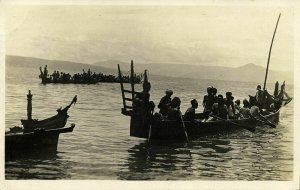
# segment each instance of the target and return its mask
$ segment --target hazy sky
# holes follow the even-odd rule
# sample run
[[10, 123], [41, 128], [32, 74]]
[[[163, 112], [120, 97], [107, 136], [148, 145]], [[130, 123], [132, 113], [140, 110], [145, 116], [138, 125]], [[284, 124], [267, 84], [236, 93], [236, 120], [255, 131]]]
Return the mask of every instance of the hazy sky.
[[293, 66], [293, 36], [294, 28], [293, 9], [286, 7], [256, 7], [242, 6], [238, 7], [194, 6], [85, 6], [81, 5], [73, 6], [37, 6], [19, 5], [6, 8], [6, 54], [28, 56], [50, 59], [66, 60], [79, 62], [90, 63], [111, 59], [128, 62], [132, 59], [140, 63], [158, 62], [169, 63], [184, 63], [206, 65], [231, 66], [235, 67], [250, 63], [266, 66], [269, 48], [279, 12], [282, 13], [273, 47], [270, 68], [276, 70], [291, 70]]

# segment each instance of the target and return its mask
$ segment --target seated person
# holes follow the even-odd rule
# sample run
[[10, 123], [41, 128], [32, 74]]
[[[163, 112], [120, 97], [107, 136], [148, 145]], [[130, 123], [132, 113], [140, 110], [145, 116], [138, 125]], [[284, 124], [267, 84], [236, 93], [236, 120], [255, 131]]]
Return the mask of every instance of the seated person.
[[240, 116], [240, 108], [241, 110], [240, 103], [241, 103], [239, 99], [238, 99], [234, 102], [235, 114], [235, 115]]
[[173, 93], [173, 91], [171, 90], [166, 90], [165, 94], [166, 93], [167, 94], [163, 97], [162, 97], [158, 105], [159, 110], [160, 109], [159, 113], [160, 113], [165, 116], [167, 115], [168, 109], [171, 103], [171, 97]]
[[224, 100], [222, 95], [220, 94], [219, 94], [217, 99], [217, 103], [214, 103], [212, 107], [212, 115], [219, 117], [223, 119], [228, 119], [228, 110], [226, 105], [224, 104]]
[[191, 107], [187, 109], [187, 110], [184, 115], [184, 120], [191, 121], [193, 122], [195, 119], [195, 111], [198, 107], [198, 103], [196, 99], [193, 99], [191, 102]]
[[244, 99], [243, 102], [243, 106], [244, 107], [240, 108], [240, 116], [243, 118], [249, 118], [250, 116], [250, 104], [248, 100], [246, 99]]
[[170, 120], [181, 120], [181, 114], [180, 109], [181, 101], [179, 97], [174, 97], [171, 102], [169, 109], [168, 107], [167, 118]]

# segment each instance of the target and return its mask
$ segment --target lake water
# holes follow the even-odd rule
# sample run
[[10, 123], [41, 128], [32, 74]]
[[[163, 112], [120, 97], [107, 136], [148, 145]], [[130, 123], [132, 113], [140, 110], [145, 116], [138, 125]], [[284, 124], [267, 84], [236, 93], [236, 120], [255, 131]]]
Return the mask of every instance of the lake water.
[[[20, 125], [20, 118], [26, 118], [27, 92], [31, 89], [33, 96], [33, 118], [43, 119], [56, 114], [56, 108], [67, 106], [75, 95], [79, 96], [77, 104], [69, 110], [70, 117], [67, 124], [75, 123], [76, 127], [72, 133], [61, 134], [58, 147], [57, 153], [53, 154], [39, 153], [33, 156], [20, 158], [15, 160], [5, 162], [5, 179], [86, 179], [139, 180], [293, 180], [293, 102], [281, 110], [280, 122], [277, 128], [261, 127], [254, 133], [244, 131], [228, 134], [223, 134], [195, 139], [188, 143], [182, 142], [158, 142], [152, 141], [149, 145], [145, 139], [134, 138], [129, 136], [129, 117], [124, 116], [120, 113], [122, 104], [119, 84], [76, 85], [72, 84], [52, 84], [42, 85], [38, 78], [39, 72], [38, 68], [16, 67], [6, 65], [6, 98], [5, 113], [6, 129], [16, 125]], [[180, 97], [182, 101], [181, 110], [185, 111], [188, 107], [191, 99], [196, 98], [200, 104], [208, 86], [212, 85], [218, 88], [218, 92], [224, 95], [226, 91], [231, 91], [236, 99], [241, 99], [255, 93], [256, 83], [250, 83], [172, 78], [164, 78], [153, 76], [150, 70], [150, 81], [152, 85], [151, 98], [157, 105], [166, 88], [174, 90], [174, 96]], [[292, 86], [287, 83], [287, 90], [289, 94], [293, 94]], [[203, 111], [199, 105], [198, 112]], [[268, 89], [274, 89], [272, 84]]]

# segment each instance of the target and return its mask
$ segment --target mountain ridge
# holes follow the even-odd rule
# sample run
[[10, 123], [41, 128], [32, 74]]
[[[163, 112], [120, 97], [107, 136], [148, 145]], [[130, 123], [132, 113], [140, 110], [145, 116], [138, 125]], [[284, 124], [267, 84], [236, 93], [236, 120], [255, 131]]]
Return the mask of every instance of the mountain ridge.
[[[142, 72], [146, 69], [150, 71], [154, 75], [158, 75], [168, 77], [179, 77], [194, 79], [207, 79], [250, 82], [260, 82], [264, 80], [265, 74], [265, 68], [254, 63], [250, 63], [237, 67], [214, 66], [206, 65], [175, 64], [169, 63], [170, 64], [156, 63], [135, 63], [134, 68], [136, 72]], [[96, 62], [92, 64], [74, 62], [70, 61], [54, 60], [30, 57], [11, 55], [6, 55], [6, 63], [8, 66], [11, 64], [22, 67], [43, 67], [44, 65], [48, 65], [49, 74], [54, 70], [59, 70], [67, 72], [82, 72], [82, 69], [91, 69], [92, 72], [99, 72], [113, 74], [117, 75], [117, 64], [120, 64], [121, 69], [126, 72], [130, 70], [130, 62], [127, 63], [119, 60], [109, 60]], [[293, 84], [293, 72], [277, 71], [269, 70], [268, 82], [282, 81], [286, 81]], [[71, 68], [71, 69], [67, 71], [66, 68]]]

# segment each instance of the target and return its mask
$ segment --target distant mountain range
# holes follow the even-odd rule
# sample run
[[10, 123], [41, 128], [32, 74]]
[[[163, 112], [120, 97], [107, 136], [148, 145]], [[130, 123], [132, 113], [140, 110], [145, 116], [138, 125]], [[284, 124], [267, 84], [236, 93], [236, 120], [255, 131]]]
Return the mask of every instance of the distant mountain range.
[[[151, 75], [157, 75], [171, 77], [180, 77], [196, 79], [209, 79], [233, 81], [241, 81], [258, 82], [262, 83], [265, 75], [265, 68], [251, 63], [238, 67], [233, 68], [229, 67], [194, 65], [163, 63], [155, 63], [145, 64], [135, 63], [134, 66], [136, 72], [142, 72], [146, 69], [148, 69]], [[84, 69], [86, 70], [90, 68], [92, 72], [99, 72], [113, 74], [117, 75], [117, 64], [120, 64], [121, 69], [126, 72], [130, 70], [130, 61], [127, 63], [116, 60], [110, 60], [88, 64], [57, 60], [50, 60], [28, 57], [6, 55], [6, 66], [29, 67], [37, 68], [46, 66], [47, 64], [50, 75], [55, 70], [73, 73], [80, 72]], [[291, 72], [269, 70], [268, 82], [272, 82], [279, 81], [280, 83], [284, 80], [293, 85], [293, 73]]]
[[[212, 79], [219, 80], [251, 82], [260, 82], [264, 81], [265, 73], [266, 69], [264, 67], [256, 65], [252, 63], [246, 64], [242, 66], [233, 68], [231, 67], [209, 66], [199, 65], [175, 64], [169, 63], [161, 63], [139, 64], [135, 63], [134, 67], [137, 72], [141, 72], [145, 69], [148, 69], [152, 75], [159, 75], [173, 77], [180, 77], [196, 79]], [[277, 71], [269, 70], [268, 77], [268, 82], [283, 81], [285, 80], [289, 83], [293, 83], [293, 73], [284, 71]], [[121, 68], [129, 70], [130, 62], [127, 63], [116, 60], [106, 60], [108, 61], [97, 62], [93, 64], [95, 65], [108, 68], [115, 68], [117, 64], [120, 64]]]
[[6, 66], [11, 67], [9, 66], [17, 67], [36, 68], [38, 71], [39, 67], [45, 68], [44, 67], [46, 64], [50, 75], [51, 74], [52, 74], [54, 70], [57, 70], [61, 72], [64, 72], [72, 74], [77, 73], [77, 72], [82, 73], [82, 68], [86, 71], [90, 68], [92, 72], [96, 72], [97, 73], [99, 72], [112, 74], [116, 74], [116, 69], [112, 69], [104, 67], [88, 64], [74, 62], [57, 60], [50, 60], [37, 58], [27, 57], [18, 56], [6, 55]]

